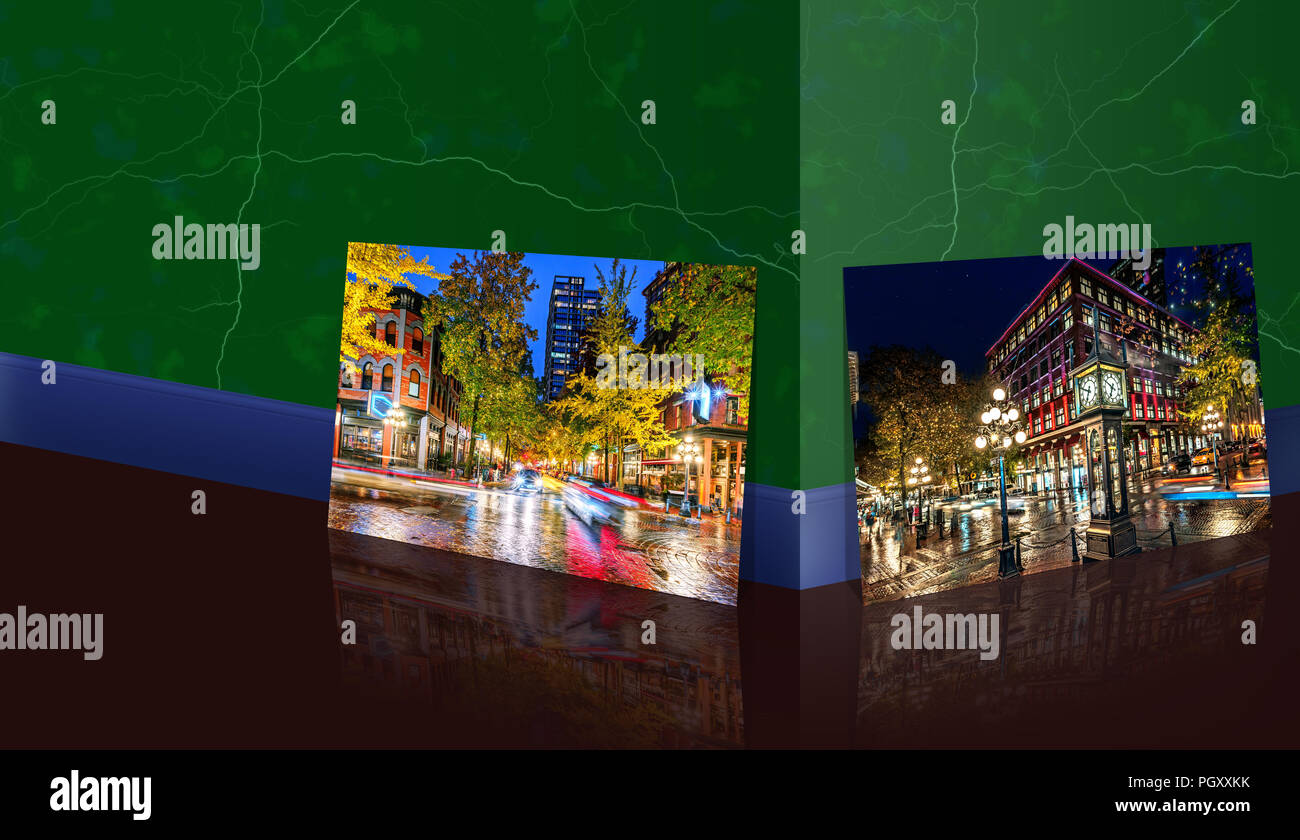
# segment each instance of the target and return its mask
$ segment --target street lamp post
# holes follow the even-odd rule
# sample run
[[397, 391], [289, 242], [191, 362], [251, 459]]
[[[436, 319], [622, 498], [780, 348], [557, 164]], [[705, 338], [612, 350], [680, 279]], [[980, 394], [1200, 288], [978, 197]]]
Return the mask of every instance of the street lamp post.
[[918, 529], [918, 535], [922, 540], [927, 536], [928, 527], [922, 515], [921, 508], [924, 502], [922, 492], [924, 488], [932, 479], [927, 465], [923, 463], [923, 458], [917, 457], [910, 470], [911, 476], [907, 481], [908, 486], [916, 487], [918, 514], [915, 521]]
[[391, 440], [390, 449], [390, 461], [396, 459], [397, 447], [397, 431], [406, 425], [405, 414], [394, 406], [387, 413], [383, 421], [385, 425], [389, 427]]
[[1216, 472], [1221, 476], [1225, 484], [1225, 489], [1231, 489], [1229, 481], [1227, 468], [1221, 465], [1217, 449], [1221, 435], [1221, 430], [1224, 424], [1220, 414], [1212, 405], [1208, 405], [1204, 414], [1201, 428], [1211, 439], [1211, 444]]
[[977, 449], [997, 451], [999, 467], [1001, 519], [1001, 545], [999, 549], [999, 577], [1007, 577], [1019, 574], [1019, 569], [1015, 561], [1015, 547], [1010, 543], [1006, 493], [1005, 466], [1005, 456], [1012, 446], [1024, 443], [1027, 436], [1020, 418], [1019, 409], [1008, 401], [1006, 391], [998, 386], [992, 393], [993, 402], [987, 405], [980, 417], [981, 424], [974, 442]]
[[679, 446], [678, 453], [682, 460], [684, 469], [684, 483], [682, 504], [680, 509], [682, 515], [690, 516], [690, 464], [693, 460], [697, 462], [702, 461], [700, 445], [694, 441], [693, 436], [687, 434]]

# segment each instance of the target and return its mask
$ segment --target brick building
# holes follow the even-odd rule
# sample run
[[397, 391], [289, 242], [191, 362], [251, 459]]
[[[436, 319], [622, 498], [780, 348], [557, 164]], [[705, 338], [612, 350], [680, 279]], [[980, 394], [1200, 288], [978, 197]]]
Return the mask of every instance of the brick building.
[[340, 365], [333, 455], [338, 462], [409, 470], [438, 471], [452, 464], [463, 464], [468, 450], [468, 431], [460, 422], [461, 387], [458, 381], [443, 372], [438, 326], [425, 324], [421, 315], [426, 297], [413, 290], [401, 287], [393, 289], [391, 309], [374, 310], [376, 336], [393, 348], [405, 351], [379, 355], [366, 354], [353, 363]]
[[1030, 491], [1082, 486], [1086, 471], [1069, 372], [1093, 352], [1095, 314], [1103, 358], [1124, 359], [1129, 365], [1129, 404], [1123, 421], [1131, 469], [1140, 471], [1159, 467], [1167, 456], [1205, 446], [1206, 440], [1179, 415], [1185, 395], [1175, 379], [1192, 360], [1182, 346], [1197, 330], [1117, 279], [1100, 273], [1082, 261], [1071, 259], [1056, 273], [985, 354], [989, 372], [1007, 385], [1008, 392], [1019, 405], [1029, 439], [1023, 449], [1027, 462], [1016, 477], [1017, 484]]

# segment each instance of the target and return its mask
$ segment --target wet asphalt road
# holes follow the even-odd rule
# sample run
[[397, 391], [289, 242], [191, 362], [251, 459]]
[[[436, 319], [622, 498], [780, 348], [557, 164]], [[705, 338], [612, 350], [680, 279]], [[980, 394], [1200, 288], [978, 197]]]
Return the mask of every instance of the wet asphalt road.
[[[873, 528], [860, 527], [859, 534], [865, 601], [915, 595], [996, 578], [996, 548], [1001, 540], [1001, 509], [996, 498], [964, 510], [956, 508], [956, 531], [950, 530], [954, 506], [944, 506], [944, 536], [939, 538], [933, 526], [927, 539], [918, 542], [913, 529], [904, 527], [900, 543], [895, 523], [878, 522]], [[1268, 498], [1213, 499], [1189, 501], [1164, 498], [1162, 493], [1190, 488], [1188, 476], [1178, 483], [1152, 477], [1130, 482], [1130, 513], [1142, 548], [1151, 550], [1171, 546], [1168, 531], [1171, 522], [1180, 543], [1239, 534], [1271, 526]], [[1027, 572], [1068, 565], [1072, 558], [1069, 536], [1071, 527], [1081, 538], [1089, 520], [1086, 492], [1064, 490], [1027, 497], [1008, 513], [1010, 539], [1022, 534], [1022, 560]], [[1234, 474], [1234, 483], [1262, 478], [1259, 464], [1248, 472]], [[1210, 489], [1223, 489], [1211, 475], [1193, 483]]]
[[740, 526], [684, 518], [656, 510], [625, 511], [621, 524], [586, 524], [567, 510], [559, 493], [522, 495], [506, 490], [426, 482], [334, 467], [329, 512], [329, 527], [679, 595], [735, 604], [738, 575]]

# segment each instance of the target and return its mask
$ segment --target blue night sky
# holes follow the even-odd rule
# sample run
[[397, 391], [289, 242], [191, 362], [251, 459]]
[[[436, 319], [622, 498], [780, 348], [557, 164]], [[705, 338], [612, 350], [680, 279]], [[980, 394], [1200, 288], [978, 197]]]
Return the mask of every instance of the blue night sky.
[[[530, 346], [535, 376], [541, 376], [544, 368], [544, 348], [549, 296], [555, 275], [586, 277], [586, 288], [595, 290], [598, 286], [594, 265], [599, 265], [608, 276], [612, 258], [579, 257], [527, 253], [522, 262], [533, 271], [530, 279], [538, 285], [525, 307], [525, 322], [537, 332], [538, 339]], [[644, 337], [644, 298], [640, 292], [664, 266], [664, 261], [620, 259], [626, 264], [629, 276], [635, 268], [632, 293], [628, 303], [632, 315], [638, 319], [637, 340]], [[446, 273], [454, 260], [462, 253], [472, 260], [473, 249], [411, 246], [409, 251], [416, 260], [427, 258], [438, 271]], [[436, 281], [419, 276], [409, 278], [421, 293], [428, 295], [434, 289]]]

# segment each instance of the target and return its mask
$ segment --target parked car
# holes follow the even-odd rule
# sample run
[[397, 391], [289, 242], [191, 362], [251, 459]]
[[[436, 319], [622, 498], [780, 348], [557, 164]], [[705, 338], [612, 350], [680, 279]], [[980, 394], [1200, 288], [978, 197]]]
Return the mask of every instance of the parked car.
[[1191, 457], [1191, 466], [1199, 466], [1212, 465], [1215, 458], [1213, 448], [1206, 447], [1199, 450]]

